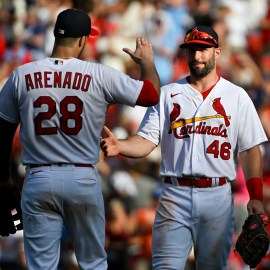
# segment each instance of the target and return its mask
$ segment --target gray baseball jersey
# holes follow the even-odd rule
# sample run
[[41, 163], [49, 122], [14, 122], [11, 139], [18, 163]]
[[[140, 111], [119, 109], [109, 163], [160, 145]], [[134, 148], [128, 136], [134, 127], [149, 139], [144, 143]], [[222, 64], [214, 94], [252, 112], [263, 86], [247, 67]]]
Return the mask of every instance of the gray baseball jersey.
[[20, 67], [15, 70], [0, 93], [0, 116], [6, 120], [15, 123], [21, 122], [20, 136], [23, 147], [23, 155], [22, 160], [24, 164], [35, 163], [39, 164], [50, 163], [85, 163], [96, 164], [99, 159], [99, 142], [101, 131], [103, 127], [108, 106], [115, 103], [125, 104], [134, 107], [143, 84], [142, 81], [132, 79], [128, 76], [104, 65], [82, 61], [74, 58], [66, 60], [53, 58], [46, 59], [30, 63]]

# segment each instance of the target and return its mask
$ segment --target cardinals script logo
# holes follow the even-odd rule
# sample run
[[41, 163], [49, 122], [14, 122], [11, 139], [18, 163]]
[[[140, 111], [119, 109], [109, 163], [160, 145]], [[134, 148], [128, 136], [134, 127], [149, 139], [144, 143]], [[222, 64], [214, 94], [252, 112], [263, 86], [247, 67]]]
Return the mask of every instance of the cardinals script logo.
[[[189, 134], [197, 133], [198, 134], [205, 134], [224, 137], [227, 137], [227, 132], [225, 127], [229, 127], [230, 123], [231, 116], [228, 116], [223, 106], [220, 102], [221, 98], [215, 98], [212, 102], [212, 108], [215, 110], [216, 114], [207, 116], [200, 117], [196, 117], [185, 119], [179, 117], [181, 113], [181, 107], [178, 103], [173, 103], [173, 108], [170, 114], [170, 120], [171, 126], [170, 124], [169, 134], [173, 133], [175, 137], [180, 138], [178, 139], [189, 137]], [[221, 124], [218, 126], [207, 125], [207, 123], [205, 120], [215, 119], [219, 118], [224, 120], [224, 124]], [[195, 126], [192, 124], [197, 122], [201, 122]], [[178, 129], [178, 131], [175, 130]]]

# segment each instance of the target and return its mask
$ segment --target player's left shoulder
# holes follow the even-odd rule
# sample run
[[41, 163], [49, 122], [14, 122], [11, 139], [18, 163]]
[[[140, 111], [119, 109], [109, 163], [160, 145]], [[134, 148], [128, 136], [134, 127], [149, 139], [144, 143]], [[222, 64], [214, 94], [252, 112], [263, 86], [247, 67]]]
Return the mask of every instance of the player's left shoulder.
[[228, 89], [233, 88], [240, 88], [238, 89], [242, 88], [231, 81], [222, 77], [220, 77], [219, 81], [217, 83], [218, 86], [221, 87], [227, 87]]
[[220, 78], [216, 85], [215, 89], [219, 90], [233, 96], [242, 94], [246, 94], [246, 93], [245, 89], [226, 79], [222, 77], [220, 77]]

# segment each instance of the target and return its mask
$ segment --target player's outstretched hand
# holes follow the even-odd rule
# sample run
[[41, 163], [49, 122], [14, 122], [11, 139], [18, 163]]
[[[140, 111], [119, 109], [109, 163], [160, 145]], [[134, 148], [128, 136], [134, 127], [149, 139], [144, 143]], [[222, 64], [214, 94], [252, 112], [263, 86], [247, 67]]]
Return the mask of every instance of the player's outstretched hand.
[[138, 64], [140, 64], [144, 62], [148, 62], [153, 63], [154, 61], [154, 52], [152, 46], [152, 45], [146, 38], [142, 37], [137, 37], [136, 42], [136, 50], [133, 52], [131, 49], [127, 48], [123, 48], [123, 51], [130, 55], [131, 58]]
[[105, 126], [104, 125], [103, 131], [106, 133], [107, 137], [105, 138], [100, 137], [100, 146], [105, 156], [115, 156], [119, 154], [120, 153], [119, 142], [117, 138], [115, 136], [110, 130], [110, 129]]

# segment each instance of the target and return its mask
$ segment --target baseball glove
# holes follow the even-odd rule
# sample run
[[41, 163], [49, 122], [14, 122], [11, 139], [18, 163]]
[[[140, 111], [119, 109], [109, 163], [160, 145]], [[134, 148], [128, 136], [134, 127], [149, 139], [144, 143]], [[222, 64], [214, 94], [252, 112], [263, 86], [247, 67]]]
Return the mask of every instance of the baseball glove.
[[0, 192], [0, 235], [4, 237], [9, 235], [11, 234], [15, 234], [17, 230], [21, 230], [23, 229], [22, 218], [22, 213], [20, 203], [21, 194], [18, 188], [10, 182], [6, 183], [1, 183]]
[[235, 251], [238, 252], [243, 259], [246, 264], [250, 266], [250, 268], [255, 268], [261, 261], [265, 256], [269, 247], [269, 239], [265, 228], [269, 221], [268, 216], [264, 214], [252, 214], [246, 219], [242, 228], [242, 231], [237, 240], [236, 243]]

